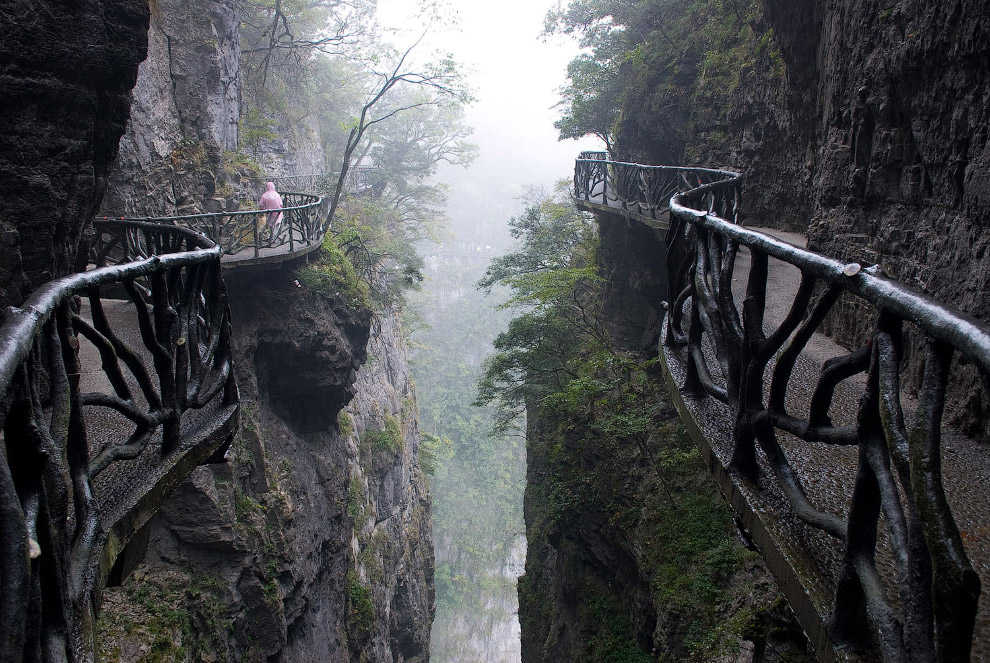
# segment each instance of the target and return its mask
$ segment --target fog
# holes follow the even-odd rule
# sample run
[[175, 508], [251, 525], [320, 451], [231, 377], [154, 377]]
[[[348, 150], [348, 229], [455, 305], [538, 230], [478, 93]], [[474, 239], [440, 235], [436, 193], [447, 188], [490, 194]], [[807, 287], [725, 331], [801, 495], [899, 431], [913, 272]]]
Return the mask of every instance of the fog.
[[[466, 109], [466, 124], [474, 128], [472, 139], [480, 151], [471, 168], [443, 167], [437, 178], [450, 186], [447, 210], [452, 233], [447, 248], [427, 248], [426, 284], [417, 304], [428, 327], [414, 339], [419, 349], [410, 355], [423, 428], [454, 439], [454, 453], [435, 474], [433, 483], [437, 610], [432, 632], [431, 657], [437, 663], [519, 663], [520, 647], [515, 580], [523, 570], [525, 543], [522, 503], [525, 474], [525, 448], [518, 436], [489, 443], [484, 432], [490, 421], [472, 428], [455, 422], [491, 416], [489, 411], [468, 412], [481, 370], [480, 359], [492, 351], [492, 341], [507, 322], [507, 313], [494, 314], [491, 299], [471, 287], [485, 271], [489, 257], [511, 245], [506, 223], [525, 208], [524, 194], [535, 188], [551, 192], [558, 181], [571, 179], [574, 159], [582, 149], [603, 149], [598, 139], [559, 142], [553, 124], [559, 113], [554, 109], [569, 61], [579, 52], [574, 42], [563, 38], [544, 40], [540, 35], [552, 0], [508, 0], [498, 3], [458, 0], [445, 3], [440, 14], [453, 16], [452, 25], [432, 28], [416, 49], [420, 58], [436, 52], [449, 53], [463, 68], [476, 101]], [[392, 41], [399, 49], [416, 42], [423, 34], [415, 3], [398, 0], [379, 0], [379, 17], [384, 27], [393, 29]], [[494, 473], [508, 478], [502, 488], [477, 501], [478, 486]]]
[[[447, 0], [440, 10], [453, 17], [449, 28], [433, 27], [417, 50], [450, 52], [465, 70], [476, 101], [467, 108], [466, 123], [474, 128], [472, 140], [480, 147], [479, 156], [469, 169], [450, 167], [441, 169], [439, 179], [450, 184], [449, 214], [456, 230], [489, 233], [523, 208], [519, 199], [530, 186], [552, 189], [556, 181], [570, 178], [578, 151], [604, 148], [597, 138], [558, 142], [554, 123], [560, 112], [552, 107], [558, 102], [558, 89], [564, 83], [567, 63], [579, 52], [575, 41], [565, 37], [541, 38], [546, 12], [556, 4], [555, 0], [505, 0], [501, 2], [480, 2], [476, 0]], [[395, 45], [410, 44], [422, 34], [421, 22], [416, 18], [418, 5], [407, 0], [379, 0], [379, 17], [385, 27], [395, 30]]]

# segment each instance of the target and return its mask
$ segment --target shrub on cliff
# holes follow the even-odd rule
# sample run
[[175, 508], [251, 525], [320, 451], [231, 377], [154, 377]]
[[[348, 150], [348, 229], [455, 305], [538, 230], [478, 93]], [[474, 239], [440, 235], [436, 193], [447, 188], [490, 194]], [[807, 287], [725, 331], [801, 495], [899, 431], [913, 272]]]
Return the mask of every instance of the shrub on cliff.
[[369, 286], [360, 280], [351, 262], [338, 246], [332, 232], [325, 235], [321, 252], [315, 261], [301, 267], [296, 272], [296, 277], [301, 285], [309, 288], [328, 298], [339, 300], [354, 309], [369, 308]]

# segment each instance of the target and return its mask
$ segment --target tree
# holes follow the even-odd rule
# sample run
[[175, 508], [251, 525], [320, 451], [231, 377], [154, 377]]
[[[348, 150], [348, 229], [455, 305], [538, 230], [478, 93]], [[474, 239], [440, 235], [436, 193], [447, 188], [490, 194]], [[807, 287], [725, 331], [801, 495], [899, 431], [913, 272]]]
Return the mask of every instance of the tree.
[[353, 164], [352, 158], [369, 131], [397, 116], [419, 109], [467, 103], [470, 96], [460, 77], [455, 61], [448, 56], [420, 67], [415, 66], [413, 52], [422, 41], [422, 37], [402, 52], [389, 48], [383, 56], [367, 63], [370, 79], [375, 82], [370, 86], [364, 102], [353, 121], [344, 146], [337, 187], [332, 197], [328, 217], [333, 219], [342, 194], [348, 171]]
[[241, 66], [254, 80], [254, 87], [265, 89], [271, 72], [284, 77], [286, 71], [293, 70], [298, 74], [305, 69], [303, 63], [310, 61], [316, 53], [334, 56], [350, 56], [374, 34], [375, 28], [374, 16], [375, 4], [373, 0], [246, 0], [242, 7], [241, 44]]
[[478, 285], [488, 292], [497, 284], [509, 287], [513, 296], [500, 307], [520, 311], [494, 343], [496, 352], [485, 361], [485, 372], [479, 383], [478, 405], [494, 404], [499, 408], [496, 429], [503, 432], [525, 408], [545, 404], [550, 395], [581, 387], [586, 380], [589, 362], [597, 363], [612, 350], [607, 332], [599, 316], [601, 305], [601, 281], [594, 262], [596, 235], [589, 216], [579, 211], [561, 197], [533, 201], [522, 216], [510, 220], [511, 234], [521, 242], [518, 250], [495, 259]]
[[573, 0], [547, 14], [544, 33], [576, 36], [584, 50], [568, 67], [568, 83], [561, 88], [562, 118], [555, 124], [562, 139], [594, 134], [602, 138], [615, 159], [648, 159], [655, 163], [707, 160], [693, 142], [719, 143], [727, 134], [732, 96], [746, 70], [756, 70], [765, 76], [782, 77], [780, 58], [756, 0]]

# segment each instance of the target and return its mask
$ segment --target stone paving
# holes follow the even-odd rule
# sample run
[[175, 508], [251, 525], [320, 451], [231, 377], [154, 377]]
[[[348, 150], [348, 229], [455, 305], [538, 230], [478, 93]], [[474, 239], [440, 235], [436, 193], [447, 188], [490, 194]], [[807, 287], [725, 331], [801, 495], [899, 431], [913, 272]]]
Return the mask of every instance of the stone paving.
[[[768, 463], [760, 451], [762, 475], [758, 491], [735, 479], [755, 516], [763, 522], [784, 558], [793, 566], [807, 595], [824, 621], [829, 613], [842, 551], [840, 541], [798, 520], [775, 484]], [[990, 484], [990, 457], [985, 446], [952, 430], [943, 428], [943, 481], [971, 562], [985, 583], [990, 577], [990, 504], [984, 487]], [[799, 475], [810, 500], [819, 509], [844, 517], [849, 506], [858, 460], [857, 448], [805, 442], [778, 431], [779, 439], [792, 466]], [[849, 353], [821, 334], [817, 333], [799, 359], [788, 387], [787, 408], [796, 415], [804, 417], [824, 360]], [[703, 433], [719, 463], [725, 468], [731, 451], [731, 417], [727, 407], [711, 399], [683, 399], [683, 403]], [[794, 267], [771, 258], [767, 297], [766, 324], [768, 331], [778, 325], [787, 313], [800, 281], [800, 272]], [[853, 424], [866, 376], [859, 375], [840, 384], [830, 413], [836, 424]], [[973, 660], [990, 659], [990, 607], [984, 599], [978, 617], [972, 656]], [[885, 525], [882, 518], [877, 564], [888, 589], [888, 601], [897, 606], [896, 589], [891, 590], [896, 566], [886, 541]], [[749, 251], [741, 248], [732, 285], [738, 302], [742, 300], [749, 268]], [[665, 350], [665, 362], [675, 383], [683, 384], [684, 355]], [[804, 236], [775, 231], [765, 231], [787, 242], [804, 247]], [[901, 396], [909, 426], [915, 403], [909, 394]], [[709, 364], [718, 378], [717, 363], [711, 355]], [[765, 375], [768, 386], [772, 364]]]
[[[156, 432], [136, 459], [114, 462], [93, 481], [93, 492], [102, 516], [103, 530], [112, 530], [125, 541], [150, 517], [164, 499], [195, 466], [207, 460], [232, 433], [236, 424], [237, 405], [222, 405], [221, 393], [202, 409], [186, 411], [182, 418], [181, 441], [177, 449], [164, 456], [161, 451], [161, 431]], [[125, 443], [134, 430], [134, 424], [128, 419], [110, 408], [87, 406], [84, 410], [91, 459], [108, 446]], [[133, 305], [130, 301], [105, 299], [103, 305], [111, 326], [122, 342], [139, 353], [148, 368], [156, 388], [158, 383], [150, 354], [142, 341]], [[99, 353], [91, 343], [79, 335], [80, 393], [96, 392], [110, 394], [114, 393], [103, 367]], [[147, 403], [133, 375], [125, 369], [124, 374], [136, 406], [146, 412]], [[84, 303], [79, 316], [91, 323], [88, 303]]]

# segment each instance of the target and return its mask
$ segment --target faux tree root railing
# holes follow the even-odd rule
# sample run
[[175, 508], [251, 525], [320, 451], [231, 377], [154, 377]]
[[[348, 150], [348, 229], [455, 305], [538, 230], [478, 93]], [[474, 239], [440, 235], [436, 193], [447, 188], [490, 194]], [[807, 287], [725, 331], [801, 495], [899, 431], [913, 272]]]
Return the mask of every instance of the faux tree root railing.
[[[338, 183], [339, 177], [339, 172], [322, 172], [320, 173], [302, 174], [272, 177], [277, 189], [296, 190], [313, 192], [325, 197], [332, 195]], [[375, 166], [350, 166], [345, 178], [344, 190], [351, 193], [358, 193], [372, 187], [378, 170]]]
[[[0, 459], [0, 661], [83, 661], [93, 659], [95, 607], [109, 567], [121, 548], [173, 487], [198, 464], [211, 456], [236, 425], [237, 393], [231, 366], [229, 312], [220, 267], [221, 247], [188, 229], [123, 221], [96, 222], [92, 269], [47, 283], [19, 307], [8, 309], [0, 331], [0, 419], [3, 443]], [[127, 298], [113, 304], [116, 314], [108, 314], [106, 295]], [[84, 352], [99, 361], [82, 362]]]
[[253, 210], [200, 214], [169, 217], [127, 218], [122, 220], [131, 222], [172, 225], [187, 228], [202, 234], [220, 246], [224, 255], [239, 258], [242, 252], [248, 252], [249, 256], [257, 258], [267, 249], [282, 249], [291, 254], [298, 249], [314, 246], [321, 242], [328, 227], [325, 202], [321, 196], [303, 193], [286, 192], [281, 194], [283, 199], [283, 219], [277, 227], [272, 227], [267, 220], [270, 210]]
[[[671, 225], [666, 235], [669, 298], [663, 346], [685, 358], [684, 383], [678, 386], [683, 397], [724, 403], [733, 417], [729, 470], [759, 491], [765, 481], [774, 482], [799, 520], [839, 540], [842, 550], [827, 631], [838, 649], [877, 649], [885, 662], [969, 661], [982, 581], [970, 563], [943, 486], [941, 470], [942, 419], [953, 356], [965, 358], [990, 385], [990, 328], [859, 265], [841, 263], [738, 225], [740, 176], [726, 171], [637, 165], [606, 161], [603, 156], [584, 156], [576, 162], [574, 197], [654, 215], [668, 204], [661, 197], [670, 194]], [[809, 400], [796, 407], [787, 401], [794, 365], [841, 295], [866, 301], [877, 313], [873, 329], [863, 347], [824, 362]], [[823, 511], [812, 503], [779, 438], [782, 433], [804, 442], [858, 448], [858, 465], [848, 511], [839, 514]], [[802, 280], [785, 318], [775, 329], [765, 319], [770, 258], [797, 267]], [[915, 413], [906, 413], [901, 366], [907, 338], [926, 348]], [[829, 412], [838, 387], [842, 382], [859, 394], [858, 412], [852, 425], [834, 425]], [[747, 247], [751, 263], [744, 297], [734, 296], [731, 288], [739, 248]], [[887, 578], [876, 568], [877, 542], [884, 535], [897, 567]], [[865, 387], [856, 388], [850, 378], [865, 375]]]

